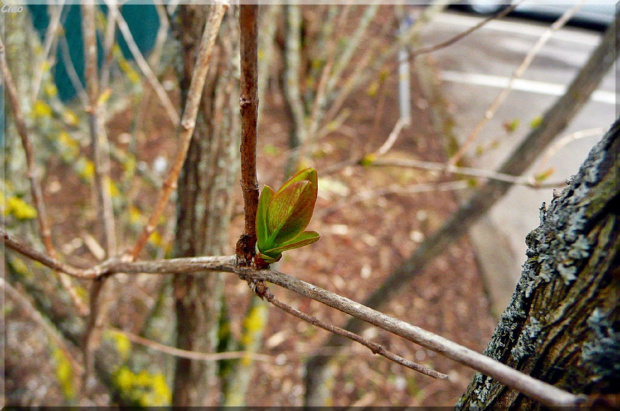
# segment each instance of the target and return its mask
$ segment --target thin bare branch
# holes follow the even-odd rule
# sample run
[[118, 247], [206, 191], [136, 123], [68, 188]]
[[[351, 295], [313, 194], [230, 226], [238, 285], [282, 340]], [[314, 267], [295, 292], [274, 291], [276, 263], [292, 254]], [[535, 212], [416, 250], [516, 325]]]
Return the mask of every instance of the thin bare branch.
[[[258, 95], [259, 102], [262, 101], [269, 87], [269, 81], [271, 77], [271, 65], [273, 61], [273, 56], [275, 49], [275, 38], [278, 24], [277, 23], [283, 8], [281, 4], [272, 4], [268, 6], [267, 12], [260, 21], [259, 25], [264, 28], [259, 34], [259, 55], [261, 56], [259, 60]], [[259, 105], [258, 110], [258, 122], [263, 116], [261, 115], [264, 105]]]
[[410, 117], [401, 117], [397, 122], [394, 127], [387, 139], [381, 147], [377, 150], [376, 154], [379, 156], [383, 156], [391, 149], [398, 138], [403, 128], [411, 124]]
[[[407, 31], [404, 35], [400, 36], [397, 41], [393, 42], [388, 50], [384, 52], [381, 49], [377, 55], [377, 50], [381, 44], [376, 39], [368, 46], [365, 54], [353, 73], [335, 95], [332, 99], [334, 102], [331, 106], [326, 117], [327, 121], [334, 116], [351, 92], [362, 85], [369, 83], [376, 70], [381, 68], [404, 47], [417, 37], [424, 25], [445, 8], [449, 4], [449, 0], [437, 0], [424, 9], [423, 13]], [[399, 64], [397, 60], [392, 64]]]
[[537, 167], [537, 171], [534, 175], [545, 172], [543, 170], [549, 161], [560, 149], [573, 142], [579, 139], [603, 135], [606, 130], [603, 126], [598, 128], [594, 128], [576, 131], [565, 136], [556, 141], [545, 150]]
[[97, 265], [87, 268], [80, 268], [62, 262], [42, 252], [36, 250], [31, 245], [19, 238], [8, 233], [4, 228], [0, 227], [0, 237], [5, 246], [48, 267], [77, 278], [93, 280], [108, 274], [117, 273], [127, 273], [136, 274], [141, 272], [155, 274], [165, 274], [173, 272], [184, 272], [188, 274], [195, 273], [201, 270], [206, 271], [229, 271], [235, 262], [235, 256], [203, 257], [161, 260], [155, 260], [154, 264], [148, 261], [130, 262], [115, 258], [111, 258]]
[[543, 183], [537, 181], [532, 177], [527, 177], [515, 176], [494, 171], [467, 167], [461, 167], [445, 163], [441, 163], [422, 161], [411, 159], [377, 159], [372, 161], [371, 165], [379, 167], [389, 167], [391, 166], [412, 168], [444, 172], [452, 174], [458, 174], [471, 177], [493, 180], [524, 186], [535, 189], [541, 189], [552, 188], [565, 185], [565, 181]]
[[[309, 121], [307, 138], [304, 140], [299, 148], [299, 153], [298, 157], [303, 161], [309, 146], [319, 138], [318, 134], [319, 128], [325, 114], [327, 102], [327, 94], [330, 91], [328, 85], [333, 77], [336, 73], [331, 74], [336, 56], [336, 48], [340, 37], [339, 32], [346, 27], [346, 21], [351, 5], [350, 2], [344, 6], [344, 10], [340, 14], [339, 18], [335, 22], [330, 19], [330, 23], [324, 32], [327, 39], [327, 61], [323, 67]], [[336, 33], [333, 32], [336, 27]]]
[[57, 42], [60, 31], [59, 28], [62, 11], [64, 4], [64, 0], [60, 0], [58, 4], [54, 6], [50, 5], [47, 7], [53, 7], [53, 12], [44, 38], [43, 47], [43, 51], [41, 55], [41, 58], [37, 63], [36, 67], [38, 68], [34, 73], [34, 78], [32, 82], [31, 97], [31, 101], [34, 102], [37, 98], [43, 76], [46, 71], [44, 65], [55, 58], [49, 58], [53, 49], [52, 46]]
[[285, 179], [294, 174], [298, 163], [299, 149], [306, 140], [306, 116], [303, 99], [300, 87], [300, 82], [299, 69], [301, 65], [301, 41], [302, 19], [301, 9], [299, 5], [290, 4], [285, 7], [287, 34], [286, 34], [285, 57], [284, 80], [285, 81], [284, 90], [285, 100], [288, 113], [292, 123], [292, 128], [289, 133], [289, 147], [295, 150], [289, 151], [289, 155], [285, 169]]
[[73, 267], [58, 260], [50, 255], [36, 250], [32, 246], [20, 239], [10, 234], [0, 227], [0, 234], [3, 244], [9, 248], [29, 258], [55, 270], [77, 278], [95, 278], [98, 274], [82, 269]]
[[219, 361], [232, 359], [249, 358], [253, 360], [269, 362], [273, 362], [273, 357], [269, 355], [259, 354], [243, 351], [235, 351], [216, 353], [205, 353], [180, 349], [162, 344], [155, 341], [144, 338], [126, 331], [112, 327], [108, 327], [109, 330], [127, 337], [131, 342], [142, 345], [147, 347], [172, 356], [202, 361]]
[[77, 73], [70, 54], [68, 42], [66, 37], [66, 33], [63, 32], [59, 37], [60, 54], [64, 64], [65, 64], [67, 74], [71, 82], [83, 107], [88, 107], [88, 97], [85, 90], [83, 85], [80, 80], [78, 73]]
[[19, 105], [19, 100], [12, 76], [8, 67], [4, 50], [4, 45], [0, 39], [0, 66], [4, 80], [5, 87], [8, 99], [13, 115], [17, 131], [21, 139], [26, 158], [27, 166], [27, 175], [30, 181], [31, 193], [34, 205], [37, 211], [37, 218], [43, 242], [48, 253], [54, 257], [55, 251], [51, 237], [51, 232], [48, 221], [46, 209], [40, 184], [38, 174], [36, 170], [34, 153], [32, 143], [30, 139], [25, 121]]
[[[165, 90], [157, 78], [157, 77], [140, 51], [136, 43], [126, 22], [120, 13], [116, 12], [114, 17], [123, 37], [127, 44], [138, 66], [156, 93], [163, 105], [170, 119], [174, 126], [179, 126], [179, 115]], [[110, 8], [117, 8], [113, 0], [106, 0], [106, 5]]]
[[[107, 20], [104, 37], [103, 48], [104, 57], [101, 69], [101, 89], [104, 90], [109, 86], [110, 80], [110, 71], [114, 55], [113, 51], [116, 35], [116, 15], [119, 10], [115, 7], [108, 7]], [[113, 3], [116, 0], [109, 0]]]
[[160, 24], [156, 38], [155, 45], [149, 57], [149, 64], [156, 72], [159, 65], [166, 40], [168, 38], [168, 34], [170, 27], [170, 23], [166, 11], [164, 3], [155, 3], [156, 10], [159, 18], [159, 24]]
[[459, 41], [488, 24], [489, 22], [500, 19], [504, 17], [516, 9], [524, 0], [520, 0], [494, 15], [491, 15], [474, 26], [440, 43], [431, 46], [423, 47], [416, 49], [410, 49], [411, 55], [410, 60], [414, 59], [418, 56], [434, 52], [447, 47]]
[[[319, 302], [427, 348], [491, 377], [504, 384], [548, 406], [576, 406], [584, 402], [584, 398], [567, 392], [515, 370], [493, 359], [425, 330], [389, 316], [346, 298], [275, 270], [267, 269], [260, 270], [238, 265], [236, 256], [181, 258], [177, 259], [130, 262], [117, 259], [108, 260], [101, 265], [87, 270], [71, 269], [90, 274], [91, 278], [120, 272], [125, 273], [177, 274], [184, 275], [193, 273], [216, 272], [236, 273], [241, 280], [256, 284], [261, 281], [269, 282]], [[29, 256], [38, 254], [28, 245], [16, 248], [14, 239], [0, 228], [0, 234], [8, 247]], [[45, 263], [56, 262], [47, 257], [38, 261]]]
[[350, 62], [359, 45], [366, 35], [366, 31], [370, 23], [377, 13], [379, 5], [375, 3], [376, 4], [369, 4], [363, 14], [354, 33], [347, 39], [346, 48], [339, 54], [338, 59], [335, 64], [333, 72], [328, 81], [327, 88], [327, 93], [331, 93], [339, 82], [345, 69]]
[[385, 196], [391, 194], [413, 194], [427, 192], [462, 190], [471, 188], [467, 181], [452, 181], [440, 183], [435, 182], [415, 184], [407, 186], [395, 185], [373, 190], [368, 190], [347, 198], [342, 201], [321, 210], [315, 213], [315, 218], [321, 218], [338, 210], [369, 199]]
[[[97, 195], [97, 204], [99, 219], [103, 227], [102, 233], [106, 257], [110, 257], [116, 254], [116, 238], [114, 216], [110, 192], [111, 181], [110, 172], [109, 151], [103, 123], [102, 105], [99, 98], [100, 91], [97, 64], [97, 45], [95, 19], [95, 4], [83, 4], [81, 8], [82, 12], [82, 29], [84, 41], [85, 71], [86, 88], [89, 104], [87, 108], [90, 130], [93, 161], [95, 172], [95, 188]], [[106, 294], [106, 278], [100, 276], [92, 283], [90, 295], [90, 310], [83, 342], [85, 372], [83, 377], [86, 383], [94, 370], [94, 351], [99, 344], [103, 325], [104, 324], [110, 301]], [[87, 389], [89, 384], [84, 383]]]
[[314, 316], [308, 315], [278, 300], [274, 295], [268, 291], [263, 295], [271, 304], [284, 311], [313, 325], [328, 331], [332, 333], [341, 335], [359, 343], [370, 349], [373, 353], [384, 357], [398, 364], [433, 378], [442, 379], [447, 379], [448, 376], [416, 363], [399, 356], [386, 349], [382, 346], [376, 343], [370, 341], [354, 333], [348, 331], [336, 326], [327, 323]]
[[228, 8], [228, 3], [221, 3], [214, 6], [206, 23], [193, 73], [186, 103], [178, 134], [178, 146], [174, 161], [155, 205], [154, 209], [128, 258], [132, 260], [136, 258], [146, 244], [149, 238], [156, 228], [160, 217], [172, 193], [177, 188], [177, 180], [185, 159], [195, 127], [198, 110], [203, 91], [210, 60], [218, 31], [225, 13]]
[[352, 74], [347, 79], [336, 94], [336, 96], [331, 98], [332, 102], [328, 111], [324, 118], [326, 122], [335, 117], [350, 94], [352, 92], [362, 83], [362, 77], [369, 77], [364, 75], [367, 71], [368, 66], [373, 56], [374, 49], [379, 43], [378, 39], [374, 39], [356, 66]]
[[485, 113], [483, 117], [477, 124], [456, 153], [450, 158], [449, 163], [455, 165], [464, 155], [466, 151], [477, 138], [481, 131], [494, 116], [510, 92], [516, 80], [520, 78], [529, 67], [536, 56], [556, 31], [562, 28], [584, 4], [586, 0], [582, 0], [577, 4], [568, 10], [545, 31], [525, 57], [520, 65], [512, 74], [508, 84], [498, 95]]
[[[516, 390], [549, 406], [575, 406], [583, 402], [584, 398], [567, 392], [517, 371], [495, 360], [427, 331], [364, 306], [358, 303], [285, 274], [272, 270], [253, 271], [252, 278], [270, 282], [282, 287], [346, 313], [436, 352], [491, 377]], [[242, 279], [245, 274], [238, 273]]]
[[[16, 88], [10, 71], [7, 63], [2, 40], [0, 38], [0, 66], [9, 103], [13, 114], [13, 118], [24, 149], [27, 165], [27, 175], [30, 181], [31, 193], [34, 205], [37, 211], [37, 219], [42, 240], [47, 253], [52, 258], [56, 258], [57, 253], [52, 241], [51, 234], [51, 229], [48, 221], [47, 212], [39, 179], [35, 164], [35, 159], [34, 150], [20, 106]], [[62, 285], [67, 291], [76, 307], [81, 315], [85, 315], [88, 310], [86, 306], [77, 293], [69, 278], [61, 274], [57, 273], [59, 279]]]
[[85, 69], [85, 76], [89, 106], [87, 108], [93, 152], [93, 162], [95, 169], [95, 182], [98, 199], [99, 213], [100, 220], [103, 224], [103, 242], [108, 258], [116, 252], [116, 240], [114, 218], [109, 188], [111, 183], [109, 172], [110, 171], [109, 156], [105, 134], [99, 97], [100, 92], [97, 65], [97, 47], [95, 21], [95, 6], [84, 4], [82, 8], [82, 25], [84, 41]]

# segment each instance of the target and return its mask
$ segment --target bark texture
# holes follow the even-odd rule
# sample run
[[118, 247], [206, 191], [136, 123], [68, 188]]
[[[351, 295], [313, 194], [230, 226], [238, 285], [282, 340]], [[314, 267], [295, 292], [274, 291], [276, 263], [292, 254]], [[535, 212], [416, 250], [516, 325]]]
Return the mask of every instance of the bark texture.
[[[231, 192], [238, 174], [239, 122], [238, 99], [238, 27], [236, 21], [237, 8], [231, 7], [224, 18], [206, 81], [195, 130], [179, 181], [177, 225], [174, 253], [176, 257], [185, 257], [205, 255], [224, 255], [227, 251], [228, 231], [232, 210]], [[223, 280], [220, 275], [175, 276], [174, 284], [177, 324], [177, 348], [203, 352], [214, 352], [218, 344], [218, 326], [221, 312]], [[217, 363], [177, 358], [174, 379], [173, 404], [179, 406], [201, 406], [217, 404], [219, 389], [216, 376]], [[210, 8], [203, 6], [182, 6], [179, 11], [178, 36], [182, 49], [181, 91], [187, 93], [199, 41]]]
[[[527, 236], [528, 251], [522, 274], [510, 304], [503, 314], [495, 333], [486, 349], [485, 354], [534, 377], [576, 394], [608, 394], [620, 392], [620, 309], [618, 302], [620, 281], [620, 118], [590, 154], [577, 175], [573, 177], [568, 186], [555, 196], [548, 208], [543, 204], [540, 213], [541, 224]], [[457, 404], [459, 408], [492, 408], [539, 409], [539, 404], [481, 374], [476, 374], [466, 393]]]

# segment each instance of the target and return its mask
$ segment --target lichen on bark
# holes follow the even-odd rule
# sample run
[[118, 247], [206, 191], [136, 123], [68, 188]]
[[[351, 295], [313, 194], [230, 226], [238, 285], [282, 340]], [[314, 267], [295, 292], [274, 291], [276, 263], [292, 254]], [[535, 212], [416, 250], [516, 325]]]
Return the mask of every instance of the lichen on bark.
[[[527, 235], [527, 259], [511, 302], [503, 314], [499, 324], [486, 350], [485, 354], [537, 378], [576, 394], [606, 394], [618, 392], [618, 348], [620, 344], [620, 311], [618, 304], [620, 251], [620, 118], [592, 150], [576, 176], [569, 180], [566, 187], [552, 200], [547, 209], [543, 203], [540, 226]], [[477, 374], [458, 404], [457, 408], [524, 407], [540, 408], [539, 404], [487, 377]]]

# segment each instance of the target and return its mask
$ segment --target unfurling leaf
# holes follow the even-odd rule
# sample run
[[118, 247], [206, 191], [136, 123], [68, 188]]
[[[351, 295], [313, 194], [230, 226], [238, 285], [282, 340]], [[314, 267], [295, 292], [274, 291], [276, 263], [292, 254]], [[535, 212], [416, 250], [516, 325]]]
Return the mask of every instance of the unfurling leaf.
[[257, 240], [257, 256], [268, 264], [278, 261], [281, 257], [282, 252], [314, 243], [319, 239], [319, 234], [312, 231], [303, 231], [308, 225], [312, 216], [317, 196], [318, 186], [316, 169], [308, 168], [300, 171], [292, 177], [275, 193], [269, 186], [265, 186], [260, 196], [256, 218]]

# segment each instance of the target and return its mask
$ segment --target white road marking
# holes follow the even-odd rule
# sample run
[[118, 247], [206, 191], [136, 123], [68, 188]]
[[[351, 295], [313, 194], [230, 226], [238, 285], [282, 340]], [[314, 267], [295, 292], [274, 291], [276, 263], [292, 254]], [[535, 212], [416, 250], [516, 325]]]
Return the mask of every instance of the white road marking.
[[[445, 81], [498, 88], [504, 88], [508, 86], [510, 80], [508, 77], [452, 71], [441, 71], [441, 78]], [[566, 90], [566, 85], [558, 84], [522, 79], [517, 79], [514, 83], [512, 89], [515, 90], [547, 95], [560, 96], [564, 94]], [[601, 90], [595, 90], [590, 99], [600, 103], [616, 105], [616, 94], [612, 92]]]
[[[492, 30], [518, 34], [536, 37], [540, 37], [548, 27], [540, 24], [524, 23], [502, 20], [495, 20], [486, 24], [482, 29]], [[570, 28], [564, 28], [552, 35], [554, 39], [575, 43], [594, 46], [600, 41], [600, 34], [583, 30], [574, 30]], [[434, 17], [430, 24], [434, 22], [461, 26], [468, 27], [472, 27], [480, 22], [482, 18], [449, 13], [440, 13]]]

